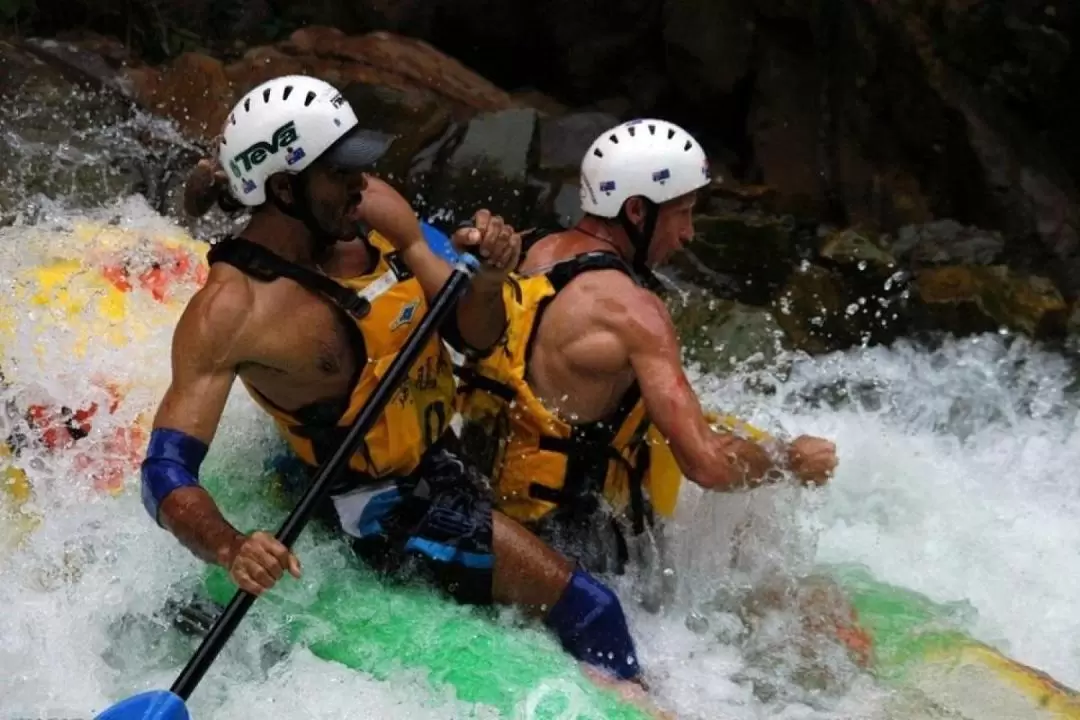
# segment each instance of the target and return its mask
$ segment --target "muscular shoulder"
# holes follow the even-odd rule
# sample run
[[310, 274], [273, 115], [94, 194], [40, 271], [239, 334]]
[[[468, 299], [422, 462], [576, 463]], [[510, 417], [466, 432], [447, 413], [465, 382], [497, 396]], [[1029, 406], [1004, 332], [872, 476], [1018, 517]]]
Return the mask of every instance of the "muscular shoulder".
[[192, 296], [177, 325], [173, 343], [175, 352], [181, 352], [198, 360], [196, 364], [206, 367], [231, 367], [248, 360], [247, 354], [257, 329], [257, 318], [255, 314], [255, 290], [249, 278], [228, 265], [216, 265], [211, 268], [206, 284]]
[[614, 270], [593, 271], [576, 279], [571, 285], [579, 284], [577, 289], [583, 301], [587, 297], [593, 321], [600, 327], [618, 337], [628, 349], [666, 341], [673, 336], [672, 322], [667, 308], [658, 296], [639, 285], [624, 273]]

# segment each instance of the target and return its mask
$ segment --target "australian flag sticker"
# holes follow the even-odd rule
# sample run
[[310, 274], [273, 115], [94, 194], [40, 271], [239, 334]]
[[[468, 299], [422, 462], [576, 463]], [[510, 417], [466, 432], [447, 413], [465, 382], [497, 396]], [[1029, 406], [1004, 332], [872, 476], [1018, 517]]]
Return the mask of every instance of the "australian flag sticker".
[[303, 149], [299, 147], [295, 148], [286, 148], [286, 163], [291, 166], [305, 157], [305, 153]]
[[243, 180], [242, 187], [244, 194], [248, 194], [256, 190], [256, 186], [255, 182], [248, 178]]
[[663, 169], [652, 174], [652, 179], [654, 182], [658, 182], [662, 184], [667, 180], [670, 179], [670, 169]]
[[609, 195], [616, 189], [616, 185], [615, 181], [610, 180], [601, 182], [599, 186], [600, 191], [605, 193], [605, 194]]

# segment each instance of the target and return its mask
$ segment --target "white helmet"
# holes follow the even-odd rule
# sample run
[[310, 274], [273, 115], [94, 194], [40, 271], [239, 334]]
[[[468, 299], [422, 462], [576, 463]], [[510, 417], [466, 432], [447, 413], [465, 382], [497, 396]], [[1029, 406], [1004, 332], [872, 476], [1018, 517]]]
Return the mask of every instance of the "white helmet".
[[580, 195], [582, 210], [588, 214], [608, 218], [617, 217], [625, 201], [633, 196], [644, 196], [655, 203], [660, 204], [700, 189], [710, 182], [708, 162], [703, 149], [687, 132], [673, 123], [656, 119], [638, 119], [623, 123], [603, 133], [588, 149], [582, 162]]
[[278, 172], [300, 173], [330, 149], [333, 153], [331, 160], [346, 167], [359, 168], [370, 164], [384, 154], [393, 137], [380, 133], [355, 129], [359, 121], [353, 109], [336, 88], [322, 80], [308, 76], [290, 75], [268, 80], [247, 93], [235, 106], [226, 121], [218, 151], [220, 164], [227, 172], [231, 193], [245, 206], [257, 206], [266, 202], [266, 180]]

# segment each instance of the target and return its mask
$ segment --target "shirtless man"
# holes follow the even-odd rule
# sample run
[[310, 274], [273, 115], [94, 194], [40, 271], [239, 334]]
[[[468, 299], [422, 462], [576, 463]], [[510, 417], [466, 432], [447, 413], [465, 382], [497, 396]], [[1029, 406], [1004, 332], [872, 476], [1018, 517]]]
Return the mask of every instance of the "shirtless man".
[[[681, 128], [662, 120], [634, 120], [603, 133], [586, 152], [581, 171], [581, 201], [585, 216], [574, 228], [542, 237], [530, 248], [505, 297], [510, 328], [494, 350], [473, 360], [464, 373], [462, 408], [466, 454], [494, 481], [498, 507], [594, 571], [621, 571], [627, 554], [619, 521], [628, 509], [636, 534], [642, 531], [649, 508], [647, 499], [684, 475], [705, 489], [730, 493], [784, 477], [780, 470], [789, 469], [805, 483], [824, 484], [837, 464], [833, 443], [805, 435], [786, 445], [777, 441], [761, 442], [712, 428], [684, 373], [675, 328], [663, 301], [642, 283], [652, 267], [663, 263], [692, 237], [695, 194], [709, 183], [707, 158], [699, 144]], [[674, 455], [667, 478], [659, 478], [664, 452]], [[662, 435], [662, 442], [649, 441], [650, 428]]]
[[[413, 211], [400, 195], [362, 170], [386, 150], [387, 137], [360, 130], [354, 110], [335, 88], [313, 77], [289, 76], [269, 80], [243, 97], [227, 118], [219, 148], [220, 167], [226, 168], [231, 195], [253, 212], [243, 232], [212, 247], [208, 283], [193, 296], [174, 330], [171, 384], [159, 406], [142, 471], [144, 505], [151, 516], [200, 558], [225, 567], [238, 587], [257, 595], [269, 589], [287, 572], [299, 578], [299, 560], [267, 532], [240, 533], [228, 522], [198, 480], [199, 467], [213, 439], [234, 381], [238, 376], [253, 399], [272, 416], [294, 452], [313, 469], [335, 451], [384, 371], [452, 270], [428, 249]], [[622, 680], [639, 678], [636, 654], [620, 604], [609, 589], [571, 564], [513, 521], [494, 511], [479, 478], [446, 447], [454, 390], [451, 362], [440, 337], [429, 342], [331, 495], [341, 527], [361, 559], [386, 575], [418, 574], [463, 603], [511, 603], [542, 618], [570, 654]], [[519, 237], [499, 219], [480, 212], [475, 229], [458, 232], [457, 244], [475, 248], [484, 263], [441, 335], [464, 351], [485, 350], [499, 338], [506, 320], [500, 290], [519, 253]], [[373, 228], [367, 236], [351, 243], [357, 219]]]

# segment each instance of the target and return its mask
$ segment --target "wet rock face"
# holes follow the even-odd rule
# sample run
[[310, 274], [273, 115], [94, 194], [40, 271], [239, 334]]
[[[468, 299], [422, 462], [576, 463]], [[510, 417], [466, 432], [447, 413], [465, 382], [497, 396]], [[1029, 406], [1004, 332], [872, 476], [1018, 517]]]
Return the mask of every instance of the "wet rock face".
[[[274, 73], [311, 72], [339, 84], [360, 83], [431, 95], [458, 120], [522, 105], [551, 110], [560, 104], [538, 99], [543, 92], [571, 106], [623, 115], [658, 114], [684, 124], [702, 140], [713, 158], [733, 168], [737, 182], [772, 186], [780, 211], [841, 226], [860, 225], [886, 232], [948, 218], [1004, 234], [1013, 256], [1040, 255], [1027, 269], [1053, 278], [1071, 300], [1080, 290], [1080, 216], [1076, 179], [1080, 173], [1080, 144], [1073, 139], [1080, 120], [1080, 62], [1073, 39], [1080, 36], [1080, 5], [1063, 2], [1025, 3], [1002, 0], [957, 0], [845, 2], [838, 0], [631, 0], [614, 4], [543, 0], [522, 7], [492, 0], [365, 0], [344, 5], [323, 0], [304, 5], [228, 0], [162, 0], [152, 18], [124, 13], [122, 0], [73, 0], [83, 13], [58, 0], [36, 0], [35, 11], [20, 20], [47, 33], [85, 21], [138, 42], [143, 54], [172, 56], [172, 71], [132, 73], [141, 101], [175, 117], [187, 130], [214, 135], [222, 112], [208, 108], [224, 93], [223, 77], [239, 92]], [[568, 193], [563, 180], [544, 179], [538, 195], [552, 199]], [[204, 58], [175, 59], [198, 47], [223, 60], [219, 69]], [[202, 97], [208, 107], [191, 108]]]
[[[630, 115], [660, 114], [688, 127], [708, 149], [715, 179], [698, 203], [695, 235], [669, 269], [701, 290], [671, 309], [696, 358], [717, 369], [751, 356], [772, 357], [787, 349], [819, 352], [890, 341], [914, 331], [981, 332], [1004, 328], [1046, 339], [1059, 337], [1080, 293], [1080, 193], [1076, 191], [1077, 154], [1051, 113], [1080, 122], [1075, 92], [1051, 94], [1078, 71], [1068, 34], [1080, 20], [1072, 7], [1024, 6], [990, 0], [912, 4], [901, 2], [639, 0], [611, 9], [547, 0], [513, 12], [492, 1], [369, 2], [345, 9], [319, 2], [300, 13], [313, 24], [261, 44], [229, 46], [229, 52], [176, 51], [164, 64], [145, 64], [117, 42], [85, 33], [77, 42], [34, 41], [0, 46], [10, 70], [0, 78], [0, 92], [30, 96], [63, 121], [35, 116], [38, 110], [6, 103], [15, 131], [0, 139], [12, 153], [56, 143], [59, 150], [10, 166], [0, 201], [10, 208], [38, 190], [90, 201], [132, 191], [151, 193], [163, 209], [173, 208], [176, 188], [200, 147], [209, 148], [233, 102], [261, 81], [288, 73], [313, 74], [341, 87], [364, 125], [397, 138], [375, 171], [401, 189], [425, 219], [452, 225], [485, 206], [523, 227], [579, 220], [578, 164], [595, 136]], [[180, 135], [166, 142], [146, 138], [144, 117], [132, 112], [129, 102], [173, 121]], [[100, 144], [93, 127], [142, 128]], [[270, 11], [256, 2], [247, 16], [228, 17], [238, 27]], [[72, 94], [83, 85], [97, 91], [93, 98]]]
[[460, 221], [468, 218], [476, 208], [483, 206], [495, 207], [510, 222], [520, 228], [528, 224], [531, 200], [528, 185], [529, 161], [536, 130], [537, 112], [532, 109], [509, 109], [498, 112], [477, 114], [468, 124], [460, 140], [448, 157], [435, 187], [432, 206], [450, 210], [450, 219]]
[[121, 93], [122, 81], [97, 54], [52, 43], [17, 45], [0, 40], [0, 128], [0, 149], [7, 161], [0, 166], [0, 223], [33, 218], [44, 202], [60, 200], [71, 206], [92, 206], [119, 196], [141, 193], [162, 210], [168, 207], [179, 179], [175, 168], [186, 165], [194, 154], [179, 137], [134, 113], [129, 101]]

